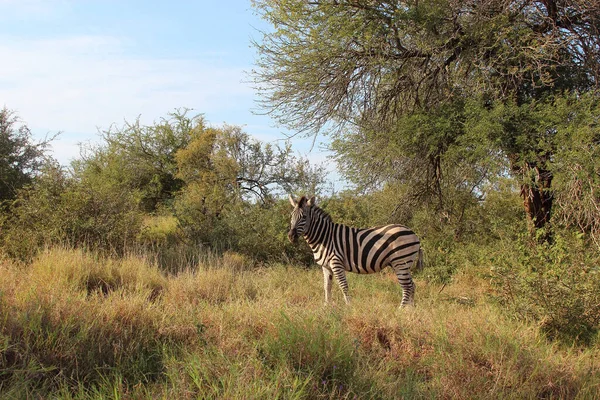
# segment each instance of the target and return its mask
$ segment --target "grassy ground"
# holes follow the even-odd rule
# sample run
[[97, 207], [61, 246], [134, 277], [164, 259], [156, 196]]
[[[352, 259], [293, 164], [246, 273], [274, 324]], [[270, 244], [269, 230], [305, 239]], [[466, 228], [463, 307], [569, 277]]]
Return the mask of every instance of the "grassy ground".
[[548, 398], [600, 398], [600, 348], [565, 348], [544, 339], [535, 326], [510, 320], [486, 300], [487, 283], [473, 274], [460, 274], [445, 288], [417, 279], [417, 308], [398, 310], [402, 293], [391, 272], [368, 276], [349, 275], [352, 306], [344, 306], [339, 290], [334, 291], [335, 305], [323, 306], [322, 272], [283, 266], [253, 268], [242, 256], [227, 253], [223, 258], [209, 257], [201, 264], [175, 275], [164, 275], [149, 261], [138, 256], [113, 261], [79, 251], [56, 249], [45, 252], [29, 265], [18, 265], [6, 260], [0, 262], [0, 398], [164, 398], [291, 399], [314, 398], [334, 399], [447, 398], [457, 399]]

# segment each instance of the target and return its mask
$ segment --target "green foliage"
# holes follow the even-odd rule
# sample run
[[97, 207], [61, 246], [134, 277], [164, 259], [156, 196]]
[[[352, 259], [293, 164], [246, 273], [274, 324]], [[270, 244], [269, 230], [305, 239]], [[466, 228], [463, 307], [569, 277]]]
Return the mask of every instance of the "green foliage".
[[361, 189], [378, 189], [384, 184], [405, 183], [419, 203], [429, 202], [430, 210], [458, 225], [481, 195], [481, 187], [510, 172], [520, 181], [527, 218], [535, 229], [541, 228], [550, 221], [554, 197], [552, 161], [558, 145], [557, 133], [569, 119], [556, 105], [564, 95], [578, 103], [578, 96], [597, 90], [600, 73], [599, 52], [585, 50], [600, 44], [600, 36], [596, 27], [600, 10], [588, 2], [571, 2], [567, 8], [554, 5], [524, 6], [517, 1], [497, 2], [451, 2], [440, 0], [406, 2], [338, 1], [283, 1], [262, 0], [254, 2], [256, 9], [275, 28], [255, 44], [260, 55], [255, 76], [264, 97], [264, 107], [281, 122], [298, 131], [317, 133], [332, 126], [333, 148], [343, 173]]
[[567, 232], [555, 235], [554, 243], [533, 244], [527, 239], [518, 241], [518, 246], [502, 241], [491, 261], [492, 276], [496, 285], [496, 294], [499, 301], [518, 317], [537, 321], [542, 329], [550, 338], [588, 345], [595, 341], [600, 327], [600, 293], [598, 289], [600, 282], [600, 257], [597, 252], [589, 251], [589, 246], [581, 234], [574, 235]]
[[32, 257], [46, 242], [55, 239], [59, 241], [64, 239], [62, 227], [64, 223], [61, 210], [57, 205], [61, 203], [61, 198], [68, 185], [68, 180], [62, 169], [58, 165], [47, 164], [37, 180], [35, 189], [31, 187], [20, 191], [17, 199], [13, 202], [9, 213], [3, 213], [0, 218], [1, 228], [2, 251], [13, 257], [24, 259]]
[[476, 242], [483, 245], [492, 244], [499, 240], [517, 240], [520, 234], [526, 231], [526, 226], [522, 204], [523, 200], [520, 196], [519, 185], [512, 179], [504, 178], [496, 181], [493, 186], [486, 190], [486, 197], [480, 209], [481, 212], [472, 219], [471, 223], [475, 228], [476, 235], [474, 235], [473, 239], [477, 238]]
[[150, 125], [142, 125], [139, 119], [132, 123], [127, 123], [121, 128], [114, 127], [102, 133], [103, 143], [96, 147], [89, 148], [83, 158], [74, 163], [76, 174], [84, 179], [94, 179], [127, 188], [138, 193], [140, 197], [140, 209], [146, 212], [151, 212], [163, 205], [172, 203], [174, 196], [182, 187], [183, 181], [177, 177], [178, 171], [175, 156], [178, 151], [188, 145], [196, 130], [202, 129], [206, 124], [202, 116], [188, 116], [189, 110], [177, 110], [161, 120]]
[[539, 98], [549, 91], [586, 90], [598, 83], [598, 52], [581, 50], [599, 45], [600, 35], [595, 27], [599, 10], [589, 2], [572, 2], [569, 7], [522, 7], [518, 1], [494, 2], [451, 2], [444, 0], [397, 2], [348, 1], [256, 0], [252, 3], [257, 11], [274, 29], [263, 34], [262, 42], [255, 44], [259, 53], [255, 75], [265, 99], [265, 107], [279, 120], [298, 130], [318, 130], [329, 122], [358, 124], [377, 121], [384, 124], [421, 108], [425, 110], [458, 98], [475, 94], [485, 94], [496, 99], [518, 98], [520, 103]]
[[350, 190], [346, 190], [326, 199], [317, 199], [317, 202], [320, 202], [320, 206], [330, 214], [334, 222], [356, 227], [364, 227], [381, 224], [373, 221], [374, 218], [381, 218], [386, 215], [385, 211], [377, 209], [378, 205], [374, 200], [375, 195], [369, 195], [357, 196], [355, 192]]
[[177, 244], [180, 234], [179, 224], [177, 219], [173, 216], [169, 215], [160, 215], [156, 216], [146, 216], [142, 224], [142, 227], [137, 237], [137, 239], [142, 245], [150, 247], [160, 247], [173, 246]]
[[[400, 117], [392, 133], [364, 130], [351, 131], [333, 141], [333, 148], [337, 154], [338, 162], [345, 174], [361, 188], [370, 189], [373, 202], [386, 204], [384, 209], [379, 208], [373, 215], [388, 219], [376, 221], [376, 224], [399, 222], [418, 229], [421, 234], [427, 236], [429, 231], [443, 225], [450, 235], [459, 240], [468, 240], [477, 227], [473, 225], [481, 213], [479, 206], [488, 193], [493, 191], [496, 180], [507, 171], [506, 161], [495, 144], [488, 128], [498, 124], [491, 118], [482, 121], [482, 114], [486, 112], [475, 102], [456, 101], [441, 107]], [[415, 213], [426, 215], [429, 220], [421, 224], [411, 221]]]
[[582, 96], [566, 96], [556, 99], [556, 106], [552, 111], [559, 116], [561, 124], [556, 134], [556, 151], [551, 167], [555, 178], [553, 182], [556, 193], [556, 218], [565, 226], [578, 228], [582, 232], [590, 234], [596, 245], [600, 249], [600, 195], [598, 191], [600, 184], [600, 98], [596, 95], [587, 94]]
[[46, 149], [49, 142], [48, 140], [37, 143], [33, 142], [30, 129], [25, 125], [18, 126], [20, 122], [19, 118], [11, 111], [5, 107], [0, 110], [0, 204], [5, 201], [14, 199], [18, 190], [29, 184], [45, 163], [46, 159]]
[[234, 199], [259, 201], [263, 204], [273, 199], [274, 195], [309, 188], [315, 192], [323, 181], [320, 168], [310, 167], [306, 160], [293, 156], [289, 142], [283, 147], [263, 143], [251, 137], [239, 127], [225, 125], [219, 128], [214, 127], [208, 128], [198, 127], [193, 133], [193, 138], [189, 145], [179, 151], [176, 156], [179, 177], [187, 184], [195, 184], [202, 190], [206, 191], [206, 198], [214, 191], [220, 202], [230, 201]]
[[48, 165], [37, 179], [34, 185], [20, 191], [9, 212], [2, 216], [2, 239], [4, 250], [11, 256], [23, 259], [30, 258], [45, 246], [55, 244], [65, 244], [115, 252], [122, 254], [125, 248], [133, 244], [141, 223], [141, 215], [138, 209], [139, 195], [128, 188], [116, 185], [112, 182], [98, 179], [94, 176], [78, 180], [71, 178], [57, 165]]
[[[296, 264], [310, 265], [314, 262], [311, 251], [305, 243], [297, 244], [290, 243], [287, 237], [289, 226], [290, 207], [288, 200], [279, 200], [268, 205], [252, 204], [246, 204], [226, 216], [223, 221], [231, 233], [231, 248], [241, 253], [261, 261], [281, 261]], [[241, 225], [240, 221], [245, 221]]]
[[103, 133], [104, 144], [92, 148], [67, 172], [56, 165], [48, 164], [31, 185], [19, 192], [17, 200], [0, 219], [3, 228], [1, 238], [5, 252], [11, 256], [23, 259], [32, 257], [39, 249], [51, 244], [67, 244], [122, 254], [125, 248], [139, 247], [152, 253], [167, 270], [179, 270], [180, 256], [184, 253], [187, 261], [195, 259], [196, 246], [203, 245], [221, 251], [233, 249], [259, 260], [280, 259], [299, 261], [306, 260], [303, 251], [293, 247], [284, 240], [288, 215], [277, 196], [299, 190], [317, 191], [324, 179], [322, 169], [310, 165], [307, 160], [293, 156], [289, 143], [282, 147], [258, 142], [236, 126], [209, 127], [201, 117], [188, 117], [184, 111], [171, 114], [167, 118], [148, 126], [141, 125], [139, 121]]
[[188, 239], [219, 249], [232, 249], [262, 260], [285, 257], [289, 257], [291, 252], [297, 254], [284, 240], [288, 215], [281, 203], [275, 200], [278, 195], [306, 188], [316, 190], [323, 180], [323, 174], [320, 168], [310, 166], [307, 161], [293, 156], [289, 144], [282, 148], [264, 144], [252, 138], [238, 127], [225, 125], [221, 128], [198, 128], [189, 144], [177, 153], [178, 176], [185, 184], [176, 199], [174, 208], [181, 227]]
[[125, 248], [134, 246], [138, 241], [145, 246], [153, 240], [146, 226], [144, 237], [142, 230], [143, 212], [155, 211], [169, 206], [183, 183], [177, 176], [176, 152], [187, 144], [192, 136], [192, 130], [200, 128], [205, 122], [199, 117], [189, 118], [186, 111], [170, 114], [168, 118], [149, 126], [142, 126], [139, 120], [120, 129], [112, 129], [103, 134], [104, 143], [96, 147], [90, 148], [82, 158], [73, 162], [72, 168], [69, 172], [49, 163], [30, 186], [20, 191], [16, 200], [2, 217], [2, 239], [5, 250], [9, 255], [20, 258], [32, 257], [43, 246], [54, 244], [67, 244], [71, 246], [90, 248], [122, 254]]

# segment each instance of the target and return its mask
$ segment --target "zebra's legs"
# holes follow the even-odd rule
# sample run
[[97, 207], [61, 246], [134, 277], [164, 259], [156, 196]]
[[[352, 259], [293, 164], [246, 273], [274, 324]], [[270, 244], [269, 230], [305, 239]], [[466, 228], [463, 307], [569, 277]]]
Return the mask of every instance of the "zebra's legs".
[[410, 273], [410, 268], [414, 261], [412, 260], [406, 262], [402, 264], [392, 265], [396, 275], [403, 290], [403, 295], [401, 305], [400, 307], [410, 306], [414, 306], [414, 296], [416, 287]]
[[350, 304], [350, 298], [348, 294], [348, 285], [345, 270], [342, 263], [334, 259], [331, 263], [331, 269], [339, 285], [339, 286], [343, 293], [344, 299], [346, 304]]
[[331, 270], [323, 266], [324, 286], [325, 298], [325, 302], [327, 305], [330, 301], [331, 297], [331, 293], [333, 274]]

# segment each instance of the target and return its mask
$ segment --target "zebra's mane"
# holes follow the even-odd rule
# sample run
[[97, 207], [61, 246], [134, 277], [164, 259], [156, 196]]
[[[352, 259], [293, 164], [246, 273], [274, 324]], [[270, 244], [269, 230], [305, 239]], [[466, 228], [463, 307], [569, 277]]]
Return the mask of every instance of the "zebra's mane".
[[333, 222], [331, 216], [325, 211], [319, 207], [315, 205], [312, 208], [314, 209], [314, 213], [318, 216], [330, 222]]

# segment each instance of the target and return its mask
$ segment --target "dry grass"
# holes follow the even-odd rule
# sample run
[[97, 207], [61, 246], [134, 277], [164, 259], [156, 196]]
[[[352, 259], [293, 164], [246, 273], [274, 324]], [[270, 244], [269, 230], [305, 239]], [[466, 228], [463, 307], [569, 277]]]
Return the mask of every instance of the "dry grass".
[[233, 252], [221, 257], [205, 257], [200, 265], [188, 266], [178, 275], [166, 275], [145, 258], [134, 257], [118, 260], [101, 258], [80, 251], [56, 249], [43, 253], [28, 266], [0, 260], [0, 392], [4, 397], [119, 398], [416, 398], [596, 398], [600, 393], [600, 349], [568, 349], [542, 339], [536, 327], [510, 320], [485, 301], [488, 286], [474, 274], [458, 274], [453, 283], [443, 288], [417, 279], [417, 309], [398, 310], [402, 294], [392, 273], [349, 277], [353, 304], [347, 307], [336, 289], [333, 306], [324, 306], [321, 271], [282, 266], [254, 267], [249, 260]]

